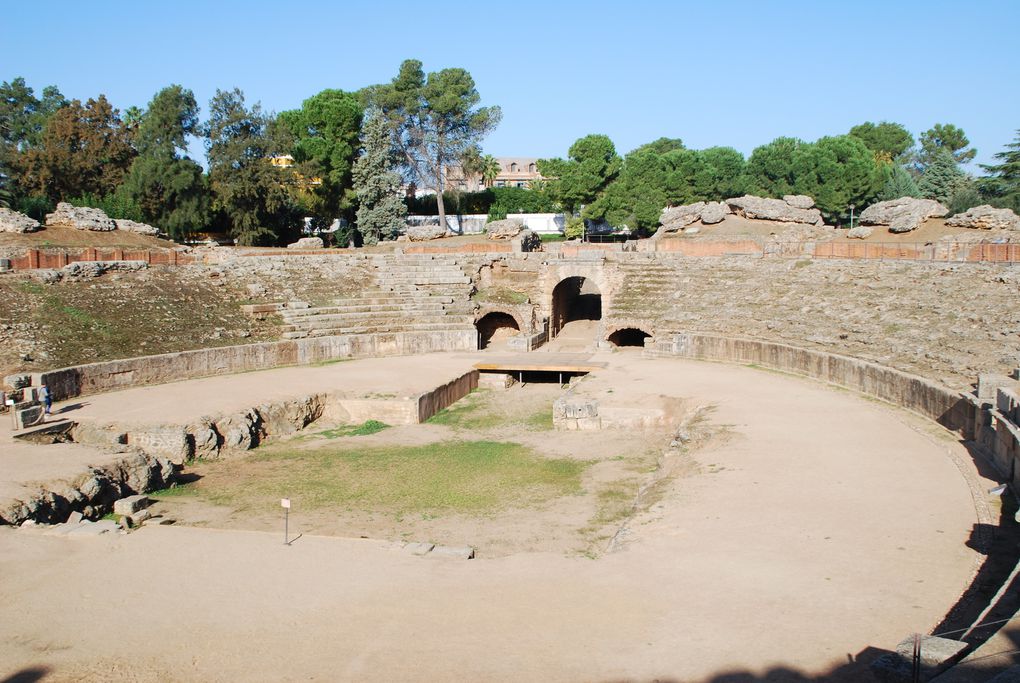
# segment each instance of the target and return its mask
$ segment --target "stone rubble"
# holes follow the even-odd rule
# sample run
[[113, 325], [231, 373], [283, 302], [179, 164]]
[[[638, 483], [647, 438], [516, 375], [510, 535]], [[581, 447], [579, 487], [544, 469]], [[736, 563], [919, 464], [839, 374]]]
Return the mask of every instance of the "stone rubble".
[[150, 225], [126, 219], [113, 219], [117, 229], [123, 231], [134, 232], [140, 234], [152, 236], [157, 236], [161, 233], [158, 229]]
[[525, 227], [521, 221], [516, 219], [502, 219], [504, 220], [493, 221], [486, 224], [485, 229], [489, 240], [507, 240], [516, 237]]
[[11, 233], [24, 233], [37, 231], [40, 227], [40, 223], [36, 220], [24, 214], [5, 208], [0, 208], [0, 233], [6, 232]]
[[320, 249], [324, 248], [324, 241], [319, 237], [303, 237], [292, 243], [287, 245], [287, 249], [303, 250], [310, 249]]
[[966, 210], [947, 219], [946, 226], [986, 230], [1003, 230], [1020, 231], [1020, 218], [1009, 208], [996, 208], [989, 205], [980, 205]]
[[428, 241], [447, 237], [447, 229], [437, 223], [429, 224], [409, 225], [406, 230], [406, 235], [408, 240], [413, 242]]
[[60, 202], [53, 213], [47, 214], [45, 221], [47, 227], [69, 227], [81, 230], [96, 231], [112, 231], [117, 228], [116, 223], [100, 209], [88, 207], [77, 207], [65, 202]]
[[930, 218], [944, 217], [950, 210], [935, 200], [907, 197], [879, 202], [868, 206], [860, 215], [860, 225], [884, 225], [889, 227], [889, 231], [895, 233], [909, 232], [918, 228], [921, 223]]
[[725, 200], [734, 213], [747, 219], [768, 220], [795, 223], [802, 223], [814, 225], [824, 225], [824, 220], [820, 211], [814, 208], [801, 208], [810, 201], [813, 206], [813, 199], [800, 195], [788, 195], [793, 204], [783, 199], [765, 198], [749, 195]]

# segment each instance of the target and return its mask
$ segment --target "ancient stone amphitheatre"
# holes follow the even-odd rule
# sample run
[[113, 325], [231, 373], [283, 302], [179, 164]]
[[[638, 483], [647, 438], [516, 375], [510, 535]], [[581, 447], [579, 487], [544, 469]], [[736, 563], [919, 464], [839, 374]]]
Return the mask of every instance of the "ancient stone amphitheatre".
[[[987, 680], [1010, 665], [1014, 633], [1015, 591], [1009, 589], [1017, 552], [1013, 496], [988, 493], [1016, 476], [1020, 331], [1020, 247], [1001, 221], [989, 230], [957, 225], [925, 209], [874, 217], [870, 233], [850, 237], [815, 220], [810, 198], [741, 198], [730, 203], [673, 209], [655, 238], [611, 245], [461, 237], [354, 250], [182, 248], [122, 227], [49, 248], [19, 232], [6, 244], [0, 357], [14, 406], [0, 418], [0, 676], [6, 680], [143, 681], [327, 680], [762, 681], [908, 679], [912, 633], [923, 634], [926, 672], [955, 664], [939, 681]], [[45, 384], [55, 400], [52, 417], [37, 424], [39, 388]], [[885, 228], [915, 220], [907, 236]]]

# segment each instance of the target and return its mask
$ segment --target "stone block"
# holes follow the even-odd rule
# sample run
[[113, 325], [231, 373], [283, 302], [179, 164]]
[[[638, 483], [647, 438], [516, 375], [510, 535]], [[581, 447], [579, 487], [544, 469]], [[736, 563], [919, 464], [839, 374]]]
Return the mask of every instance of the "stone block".
[[996, 397], [996, 393], [998, 389], [1003, 387], [1008, 388], [1015, 386], [1015, 380], [1005, 375], [990, 373], [981, 373], [978, 377], [978, 398], [994, 401]]
[[3, 258], [5, 259], [0, 259], [0, 272], [7, 272], [12, 270], [12, 263], [10, 259]]
[[83, 516], [81, 512], [75, 511], [68, 516], [67, 523], [71, 524], [75, 524], [79, 523], [83, 521]]
[[[944, 671], [961, 659], [968, 647], [968, 643], [934, 636], [923, 635], [920, 639], [920, 647], [921, 681], [928, 681]], [[871, 670], [876, 679], [884, 683], [909, 683], [912, 679], [912, 668], [914, 637], [910, 635], [898, 644], [895, 651], [881, 656], [871, 664]]]
[[120, 530], [118, 523], [112, 520], [107, 519], [94, 522], [85, 521], [79, 524], [67, 533], [67, 537], [92, 537]]
[[475, 558], [475, 548], [468, 546], [435, 546], [429, 554], [432, 557], [443, 557], [457, 559], [464, 559], [466, 560]]
[[20, 430], [42, 423], [44, 416], [44, 408], [40, 405], [33, 405], [17, 404], [14, 409], [15, 430]]
[[7, 376], [4, 379], [4, 384], [13, 389], [20, 389], [31, 385], [32, 381], [32, 377], [31, 374], [25, 373], [20, 373]]
[[134, 513], [147, 507], [150, 502], [147, 496], [138, 494], [126, 497], [118, 500], [114, 502], [114, 512], [117, 514], [130, 516]]
[[432, 551], [435, 546], [434, 544], [426, 542], [411, 542], [404, 545], [402, 549], [406, 552], [418, 556], [422, 556], [427, 554]]

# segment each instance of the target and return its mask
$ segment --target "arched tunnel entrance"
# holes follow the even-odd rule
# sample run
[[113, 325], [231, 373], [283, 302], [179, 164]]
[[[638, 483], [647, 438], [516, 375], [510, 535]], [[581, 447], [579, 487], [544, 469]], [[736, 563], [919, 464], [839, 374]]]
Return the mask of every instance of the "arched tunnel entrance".
[[617, 347], [644, 347], [645, 340], [651, 337], [652, 335], [638, 328], [623, 328], [615, 331], [608, 336], [607, 341]]
[[554, 287], [552, 299], [551, 335], [556, 336], [563, 327], [568, 323], [579, 320], [601, 320], [602, 314], [601, 294], [595, 282], [587, 278], [576, 276], [565, 278]]
[[520, 327], [514, 317], [506, 313], [498, 312], [490, 312], [480, 318], [475, 324], [478, 334], [478, 348], [483, 349], [502, 342], [520, 331]]

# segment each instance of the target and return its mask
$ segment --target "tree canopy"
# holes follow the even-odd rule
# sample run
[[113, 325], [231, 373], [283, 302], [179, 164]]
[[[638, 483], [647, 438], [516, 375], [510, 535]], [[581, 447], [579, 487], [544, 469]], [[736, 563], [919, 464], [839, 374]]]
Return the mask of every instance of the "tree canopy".
[[849, 135], [860, 139], [876, 156], [879, 160], [889, 162], [903, 158], [914, 145], [914, 139], [910, 132], [901, 124], [883, 121], [877, 124], [869, 121], [851, 128]]
[[938, 151], [943, 149], [949, 152], [956, 163], [963, 164], [972, 160], [976, 154], [976, 150], [969, 147], [970, 143], [963, 130], [952, 124], [940, 124], [936, 123], [932, 128], [921, 133], [919, 139], [920, 148], [919, 159], [921, 167], [926, 167], [935, 161]]
[[138, 204], [144, 220], [177, 239], [182, 239], [197, 230], [204, 228], [208, 220], [209, 202], [206, 182], [201, 166], [186, 156], [188, 138], [199, 133], [199, 108], [192, 92], [179, 85], [171, 85], [158, 92], [138, 121], [135, 141], [139, 154], [132, 164], [124, 182], [124, 190], [131, 199]]
[[367, 245], [377, 244], [381, 237], [395, 237], [399, 229], [403, 226], [407, 211], [401, 192], [401, 178], [395, 170], [396, 164], [390, 143], [388, 126], [380, 116], [370, 116], [365, 123], [362, 142], [363, 152], [354, 164], [353, 171], [354, 188], [359, 204], [357, 211], [357, 225]]
[[292, 137], [291, 153], [297, 165], [297, 170], [304, 179], [318, 179], [318, 183], [310, 186], [313, 200], [308, 207], [321, 224], [327, 224], [351, 210], [355, 202], [355, 195], [352, 185], [352, 171], [359, 143], [363, 112], [358, 96], [338, 89], [327, 89], [304, 101], [301, 108], [283, 112], [279, 115], [278, 122]]
[[103, 94], [82, 104], [78, 99], [58, 109], [47, 119], [37, 144], [20, 155], [16, 164], [21, 167], [21, 184], [28, 191], [56, 201], [87, 194], [103, 196], [114, 192], [120, 185], [135, 155], [130, 135], [119, 116], [119, 112], [109, 103]]
[[606, 135], [594, 134], [578, 139], [568, 150], [568, 159], [542, 159], [538, 161], [538, 169], [543, 176], [549, 179], [549, 190], [553, 197], [561, 203], [566, 210], [572, 213], [580, 207], [593, 203], [618, 175], [623, 165], [622, 159], [618, 156], [611, 140]]
[[271, 118], [263, 112], [259, 103], [247, 109], [243, 93], [236, 88], [228, 91], [217, 90], [209, 106], [209, 119], [205, 126], [206, 142], [209, 165], [209, 183], [215, 194], [214, 207], [228, 217], [230, 234], [242, 245], [272, 244], [296, 229], [299, 219], [294, 202], [286, 187], [285, 169], [274, 168], [267, 160], [280, 151], [273, 148], [267, 129]]
[[380, 112], [390, 131], [391, 141], [405, 169], [408, 179], [436, 192], [437, 206], [441, 224], [445, 224], [445, 207], [442, 195], [446, 170], [450, 165], [459, 163], [465, 151], [476, 144], [500, 123], [501, 115], [500, 107], [479, 107], [480, 97], [471, 74], [460, 68], [448, 68], [425, 75], [420, 60], [406, 60], [402, 64], [396, 77], [388, 84], [373, 87], [369, 91], [369, 100]]
[[982, 194], [998, 205], [1011, 208], [1020, 214], [1020, 129], [1018, 129], [1013, 142], [1007, 144], [1004, 151], [996, 153], [993, 157], [1000, 163], [985, 165], [980, 167], [987, 172], [988, 176], [979, 180], [978, 184]]

